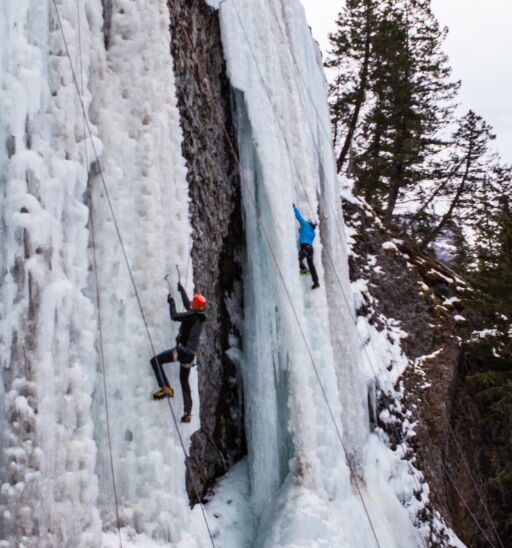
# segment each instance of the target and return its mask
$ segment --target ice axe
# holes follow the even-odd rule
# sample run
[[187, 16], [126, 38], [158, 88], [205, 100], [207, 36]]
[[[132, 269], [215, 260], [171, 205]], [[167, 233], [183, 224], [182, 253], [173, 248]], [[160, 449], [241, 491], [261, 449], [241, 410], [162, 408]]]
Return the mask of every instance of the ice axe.
[[167, 282], [169, 289], [169, 295], [171, 292], [171, 285], [169, 279], [169, 274], [166, 274], [165, 278], [164, 276], [164, 280]]
[[178, 281], [181, 286], [181, 276], [179, 266], [180, 265], [176, 264], [176, 268], [178, 273]]

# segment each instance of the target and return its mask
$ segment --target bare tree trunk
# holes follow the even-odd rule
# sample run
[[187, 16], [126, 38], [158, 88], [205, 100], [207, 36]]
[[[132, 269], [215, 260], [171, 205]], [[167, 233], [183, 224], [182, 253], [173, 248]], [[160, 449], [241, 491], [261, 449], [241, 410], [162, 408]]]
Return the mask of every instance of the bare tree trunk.
[[359, 120], [360, 113], [365, 97], [369, 71], [371, 47], [371, 23], [370, 19], [371, 7], [369, 2], [367, 6], [366, 23], [366, 30], [365, 51], [362, 65], [360, 73], [360, 80], [353, 112], [343, 146], [337, 161], [337, 172], [340, 173], [348, 155]]
[[[390, 184], [387, 207], [384, 217], [384, 224], [390, 224], [400, 189], [403, 185], [403, 181], [402, 179], [405, 167], [403, 157], [395, 162], [395, 158], [393, 158], [390, 180]], [[402, 151], [408, 135], [406, 124], [406, 119], [404, 115], [402, 115], [398, 136], [394, 144], [394, 157], [398, 155], [400, 158], [400, 152]]]
[[439, 185], [426, 201], [418, 210], [414, 215], [409, 223], [409, 227], [418, 219], [421, 213], [427, 209], [427, 208], [446, 186], [450, 182], [451, 178], [455, 175], [457, 171], [463, 162], [462, 160], [455, 166], [445, 178], [443, 182]]
[[424, 237], [420, 244], [422, 250], [438, 236], [447, 223], [452, 218], [452, 214], [459, 202], [464, 190], [470, 170], [472, 164], [471, 160], [472, 156], [472, 147], [470, 146], [466, 159], [466, 166], [465, 171], [457, 190], [448, 210], [443, 216], [437, 226], [428, 234]]
[[396, 167], [392, 176], [391, 179], [388, 198], [388, 202], [386, 210], [384, 217], [384, 223], [387, 224], [391, 223], [393, 213], [401, 186], [401, 177], [403, 169], [403, 166], [400, 162]]

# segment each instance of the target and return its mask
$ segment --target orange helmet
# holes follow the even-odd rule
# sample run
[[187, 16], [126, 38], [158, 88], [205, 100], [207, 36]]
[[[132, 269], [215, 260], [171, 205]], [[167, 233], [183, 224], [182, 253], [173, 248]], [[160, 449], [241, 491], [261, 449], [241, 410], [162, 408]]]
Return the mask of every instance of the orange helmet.
[[191, 303], [191, 308], [195, 310], [202, 311], [206, 308], [207, 301], [206, 300], [204, 296], [200, 294], [195, 294]]

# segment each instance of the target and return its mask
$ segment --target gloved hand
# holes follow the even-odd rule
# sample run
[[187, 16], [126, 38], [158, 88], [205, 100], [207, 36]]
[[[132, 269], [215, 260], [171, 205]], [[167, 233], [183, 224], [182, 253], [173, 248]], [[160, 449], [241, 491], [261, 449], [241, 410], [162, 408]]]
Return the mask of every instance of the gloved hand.
[[174, 300], [171, 294], [169, 293], [167, 297], [167, 301], [169, 304], [174, 303]]
[[180, 292], [184, 289], [180, 282], [178, 282], [177, 287], [178, 291], [180, 291]]
[[296, 206], [293, 202], [292, 204], [293, 208], [296, 208]]

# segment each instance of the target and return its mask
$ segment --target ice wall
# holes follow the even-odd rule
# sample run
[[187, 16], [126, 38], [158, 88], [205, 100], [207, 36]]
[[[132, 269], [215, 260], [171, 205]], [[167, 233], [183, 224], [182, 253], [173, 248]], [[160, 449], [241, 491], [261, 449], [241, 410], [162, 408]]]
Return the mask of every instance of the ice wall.
[[[101, 546], [103, 531], [113, 531], [117, 525], [109, 444], [111, 449], [122, 537], [140, 543], [152, 538], [199, 547], [207, 536], [199, 509], [190, 512], [185, 487], [184, 456], [167, 403], [150, 401], [155, 384], [148, 361], [153, 352], [148, 330], [157, 351], [170, 347], [176, 330], [169, 323], [164, 275], [170, 272], [173, 291], [177, 282], [176, 263], [182, 267], [182, 281], [191, 291], [190, 232], [187, 191], [169, 46], [169, 11], [165, 0], [112, 1], [108, 37], [104, 36], [103, 6], [100, 0], [57, 0], [64, 40], [53, 1], [9, 0], [1, 5], [0, 170], [0, 303], [0, 343], [2, 372], [0, 418], [1, 459], [0, 538], [1, 546]], [[147, 325], [143, 320], [99, 171], [105, 180]], [[198, 422], [182, 430], [185, 445]], [[83, 118], [80, 95], [85, 106], [93, 140]], [[168, 373], [173, 385], [178, 385], [176, 367]], [[110, 441], [107, 433], [106, 404], [110, 412]], [[179, 412], [182, 398], [178, 390], [174, 405]], [[79, 93], [68, 61], [72, 61]], [[195, 371], [191, 380], [196, 392]]]
[[[185, 276], [190, 246], [190, 235], [185, 167], [181, 154], [181, 132], [179, 128], [169, 47], [169, 12], [165, 1], [113, 2], [111, 24], [103, 74], [93, 82], [91, 114], [103, 144], [102, 165], [125, 248], [156, 353], [169, 348], [173, 341], [166, 300], [167, 288], [164, 276], [171, 273], [172, 291], [176, 292], [177, 273], [175, 265], [179, 264]], [[100, 177], [95, 175], [91, 180], [93, 207], [95, 214], [95, 238], [101, 314], [104, 328], [104, 346], [114, 465], [121, 506], [121, 522], [129, 524], [137, 531], [175, 542], [181, 539], [187, 517], [187, 498], [184, 486], [184, 457], [166, 402], [151, 402], [150, 396], [155, 387], [155, 380], [148, 363], [153, 351], [123, 255]], [[106, 525], [114, 526], [110, 455], [102, 443], [98, 461], [102, 515]], [[104, 426], [104, 399], [96, 398], [94, 409], [97, 424]], [[167, 366], [173, 386], [178, 387], [177, 367]], [[181, 411], [181, 392], [176, 390], [176, 413]], [[193, 431], [191, 426], [184, 430], [185, 436]], [[189, 282], [192, 276], [191, 266], [188, 270]]]
[[90, 408], [96, 366], [94, 306], [84, 294], [88, 277], [87, 230], [88, 210], [84, 203], [87, 178], [81, 147], [80, 113], [61, 40], [50, 12], [50, 2], [2, 2], [0, 17], [2, 21], [2, 84], [0, 88], [2, 142], [0, 164], [0, 236], [1, 362], [3, 375], [1, 437], [2, 441], [0, 535], [3, 545], [50, 546], [72, 541], [78, 545], [93, 546], [99, 539], [100, 523], [96, 506], [97, 480], [94, 471], [96, 454]]
[[[386, 487], [390, 472], [385, 466], [372, 465], [372, 478], [366, 476], [368, 462], [385, 461], [386, 450], [369, 430], [366, 400], [370, 380], [363, 370], [361, 343], [354, 323], [354, 304], [349, 282], [339, 194], [330, 139], [327, 94], [320, 55], [312, 39], [300, 3], [277, 0], [227, 0], [219, 6], [229, 76], [238, 93], [238, 141], [243, 172], [243, 192], [247, 239], [245, 289], [244, 361], [250, 479], [253, 507], [259, 523], [255, 546], [375, 546], [378, 542], [386, 546], [411, 546], [423, 544], [394, 493]], [[291, 208], [294, 201], [306, 216], [320, 221], [320, 232], [314, 247], [322, 287], [311, 292], [309, 279], [299, 278], [296, 254], [297, 225]]]

